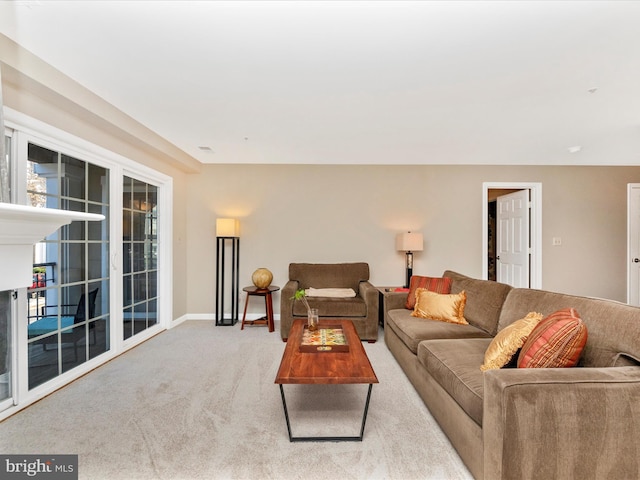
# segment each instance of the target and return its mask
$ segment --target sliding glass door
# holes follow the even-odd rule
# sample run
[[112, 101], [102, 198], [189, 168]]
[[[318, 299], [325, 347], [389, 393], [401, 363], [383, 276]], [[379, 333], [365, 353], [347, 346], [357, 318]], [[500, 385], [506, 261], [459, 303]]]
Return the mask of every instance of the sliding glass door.
[[28, 385], [31, 389], [105, 352], [110, 348], [109, 269], [109, 170], [91, 163], [33, 143], [29, 143], [27, 165], [27, 195], [30, 206], [103, 214], [107, 219], [101, 222], [74, 222], [61, 228], [36, 246], [34, 252], [33, 283], [27, 294], [28, 328]]
[[0, 421], [14, 410], [34, 402], [171, 325], [172, 181], [169, 177], [107, 150], [10, 110], [6, 139], [11, 171], [12, 202], [40, 208], [51, 208], [104, 215], [105, 220], [93, 222], [76, 221], [64, 226], [34, 246], [32, 282], [30, 287], [0, 293]]
[[122, 220], [123, 232], [122, 244], [123, 252], [123, 341], [157, 324], [158, 318], [158, 187], [124, 175], [123, 180], [123, 216]]

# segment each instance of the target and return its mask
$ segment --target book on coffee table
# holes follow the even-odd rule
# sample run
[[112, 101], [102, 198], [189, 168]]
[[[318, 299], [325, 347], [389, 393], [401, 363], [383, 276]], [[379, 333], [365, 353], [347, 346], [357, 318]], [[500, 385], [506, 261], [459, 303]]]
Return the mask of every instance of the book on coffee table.
[[308, 353], [323, 352], [348, 352], [349, 350], [347, 339], [342, 329], [338, 327], [327, 327], [319, 326], [317, 330], [311, 332], [306, 325], [302, 333], [302, 338], [299, 351]]

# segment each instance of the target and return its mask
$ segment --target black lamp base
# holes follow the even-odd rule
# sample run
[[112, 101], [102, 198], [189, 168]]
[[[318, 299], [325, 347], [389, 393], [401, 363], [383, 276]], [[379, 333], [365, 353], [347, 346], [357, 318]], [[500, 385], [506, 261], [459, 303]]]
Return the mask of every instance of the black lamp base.
[[[216, 309], [215, 326], [233, 326], [239, 321], [239, 310], [238, 306], [239, 294], [239, 237], [217, 237], [216, 260]], [[225, 255], [225, 240], [231, 241], [231, 248], [232, 252], [231, 265], [232, 269], [231, 276], [231, 318], [225, 318], [225, 266], [226, 262]]]
[[405, 288], [409, 288], [411, 276], [412, 276], [413, 264], [413, 253], [411, 252], [406, 252], [406, 281]]

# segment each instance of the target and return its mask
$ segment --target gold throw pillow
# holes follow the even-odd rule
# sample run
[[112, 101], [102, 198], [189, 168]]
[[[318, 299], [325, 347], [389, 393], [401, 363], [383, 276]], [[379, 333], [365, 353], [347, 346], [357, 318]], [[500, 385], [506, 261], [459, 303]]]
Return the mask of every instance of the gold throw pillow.
[[432, 292], [424, 288], [418, 288], [416, 291], [416, 303], [413, 312], [410, 314], [415, 317], [441, 321], [451, 323], [467, 325], [468, 323], [464, 317], [464, 310], [466, 303], [466, 292], [463, 291], [458, 294], [440, 294]]
[[530, 312], [523, 318], [514, 322], [498, 332], [491, 342], [485, 353], [484, 362], [480, 369], [483, 371], [501, 368], [509, 362], [513, 356], [523, 345], [533, 330], [543, 318], [542, 314], [535, 312]]

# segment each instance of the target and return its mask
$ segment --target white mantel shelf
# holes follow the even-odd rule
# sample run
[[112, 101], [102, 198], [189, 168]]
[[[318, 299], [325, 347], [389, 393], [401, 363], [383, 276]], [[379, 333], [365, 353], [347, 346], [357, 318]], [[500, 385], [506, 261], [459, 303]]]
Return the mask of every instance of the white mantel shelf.
[[33, 245], [39, 242], [62, 226], [75, 221], [100, 221], [105, 219], [103, 215], [26, 206], [6, 203], [0, 203], [0, 291], [8, 290], [30, 286], [32, 281]]

